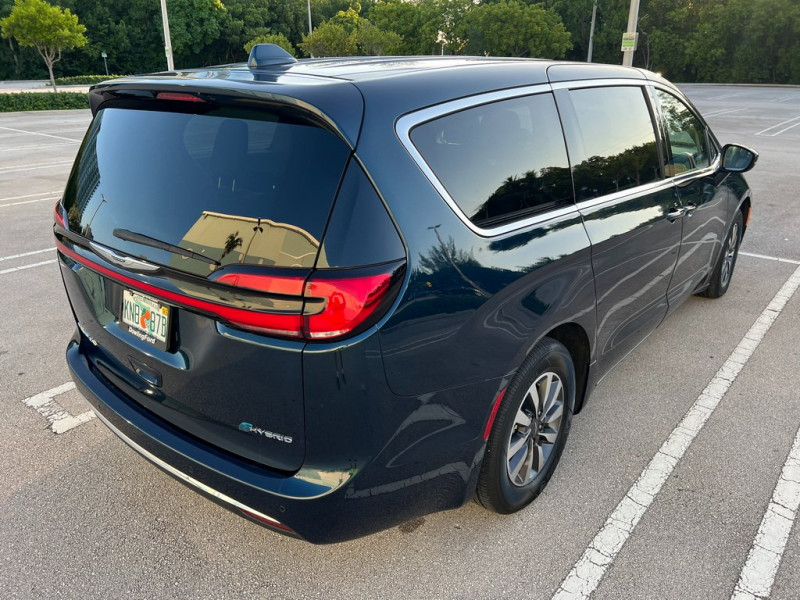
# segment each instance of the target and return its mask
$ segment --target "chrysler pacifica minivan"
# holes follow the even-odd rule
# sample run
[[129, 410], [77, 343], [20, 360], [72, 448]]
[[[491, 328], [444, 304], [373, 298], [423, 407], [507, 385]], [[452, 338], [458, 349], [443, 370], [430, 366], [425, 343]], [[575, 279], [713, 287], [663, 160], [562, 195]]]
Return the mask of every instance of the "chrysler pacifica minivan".
[[751, 209], [751, 193], [742, 174], [755, 164], [757, 155], [746, 147], [721, 144], [682, 93], [661, 77], [639, 69], [552, 61], [462, 57], [412, 57], [295, 60], [273, 45], [259, 45], [244, 64], [124, 78], [94, 86], [89, 94], [93, 118], [54, 216], [59, 262], [77, 328], [66, 355], [74, 380], [102, 421], [133, 449], [182, 482], [273, 530], [320, 544], [351, 539], [472, 500], [503, 514], [524, 508], [540, 493], [556, 467], [572, 421], [598, 382], [693, 293], [715, 298], [727, 292]]

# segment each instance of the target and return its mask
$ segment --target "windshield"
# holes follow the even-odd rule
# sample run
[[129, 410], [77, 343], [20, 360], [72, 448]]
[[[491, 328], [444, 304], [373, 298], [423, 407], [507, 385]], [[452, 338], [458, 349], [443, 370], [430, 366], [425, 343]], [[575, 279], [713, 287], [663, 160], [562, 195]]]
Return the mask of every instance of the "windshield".
[[[331, 132], [286, 112], [223, 107], [200, 114], [112, 108], [99, 111], [85, 138], [64, 197], [69, 229], [98, 243], [153, 262], [203, 276], [231, 264], [308, 268], [313, 266], [322, 233], [349, 154], [349, 147]], [[120, 231], [136, 233], [122, 236]]]

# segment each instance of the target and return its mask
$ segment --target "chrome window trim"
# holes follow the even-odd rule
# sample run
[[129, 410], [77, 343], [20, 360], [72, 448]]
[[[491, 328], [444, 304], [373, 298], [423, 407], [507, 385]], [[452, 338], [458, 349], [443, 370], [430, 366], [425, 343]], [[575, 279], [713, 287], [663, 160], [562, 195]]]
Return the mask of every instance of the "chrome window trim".
[[[546, 83], [491, 92], [450, 101], [406, 114], [396, 121], [395, 132], [401, 143], [428, 180], [460, 220], [473, 232], [484, 237], [493, 237], [541, 223], [573, 213], [587, 210], [605, 203], [612, 203], [620, 199], [634, 195], [650, 193], [698, 177], [705, 177], [717, 171], [721, 162], [721, 154], [719, 150], [714, 161], [704, 169], [673, 176], [665, 176], [660, 180], [625, 190], [582, 201], [492, 228], [485, 228], [475, 225], [460, 208], [411, 141], [410, 132], [416, 126], [452, 113], [489, 103], [559, 90], [625, 86], [642, 88], [652, 98], [648, 90], [657, 88], [681, 98], [685, 97], [680, 90], [656, 81], [645, 79], [609, 78]], [[660, 106], [655, 103], [656, 117], [661, 120]], [[693, 109], [692, 111], [708, 129], [708, 124]]]
[[551, 84], [552, 90], [593, 88], [598, 87], [618, 87], [622, 86], [637, 87], [644, 87], [654, 82], [650, 80], [644, 79], [614, 78], [607, 79], [591, 79], [571, 81], [561, 81]]
[[581, 212], [607, 203], [611, 204], [621, 199], [652, 193], [668, 188], [674, 188], [675, 182], [671, 179], [665, 178], [660, 180], [609, 194], [581, 201], [576, 204], [577, 209]]
[[401, 143], [428, 180], [460, 220], [473, 232], [484, 237], [493, 237], [541, 223], [573, 213], [578, 213], [574, 203], [495, 227], [485, 228], [475, 225], [460, 208], [411, 141], [410, 133], [413, 128], [424, 123], [459, 111], [494, 102], [550, 92], [551, 88], [549, 83], [535, 85], [496, 91], [450, 101], [423, 109], [404, 115], [396, 121], [395, 132]]

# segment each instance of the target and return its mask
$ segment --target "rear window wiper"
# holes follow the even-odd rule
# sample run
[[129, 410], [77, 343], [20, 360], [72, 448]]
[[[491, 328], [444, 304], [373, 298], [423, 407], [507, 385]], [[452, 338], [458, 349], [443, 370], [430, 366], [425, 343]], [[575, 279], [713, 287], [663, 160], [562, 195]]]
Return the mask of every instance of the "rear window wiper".
[[152, 247], [190, 258], [216, 266], [221, 266], [220, 262], [206, 256], [170, 243], [166, 242], [138, 233], [124, 229], [117, 228], [113, 230], [113, 235], [120, 239]]

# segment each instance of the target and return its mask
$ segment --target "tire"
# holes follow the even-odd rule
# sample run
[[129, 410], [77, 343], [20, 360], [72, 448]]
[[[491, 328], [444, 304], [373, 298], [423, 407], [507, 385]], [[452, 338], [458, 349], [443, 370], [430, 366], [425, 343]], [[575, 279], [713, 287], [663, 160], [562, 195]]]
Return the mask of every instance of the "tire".
[[544, 338], [533, 350], [520, 368], [506, 391], [489, 437], [478, 480], [476, 501], [487, 509], [503, 514], [516, 512], [531, 503], [543, 490], [559, 462], [571, 424], [575, 400], [575, 370], [570, 354], [562, 344], [550, 338]]
[[710, 298], [719, 298], [725, 294], [729, 286], [738, 256], [739, 247], [742, 239], [743, 231], [743, 217], [741, 212], [738, 212], [728, 232], [723, 246], [714, 269], [711, 279], [707, 288], [698, 295]]

